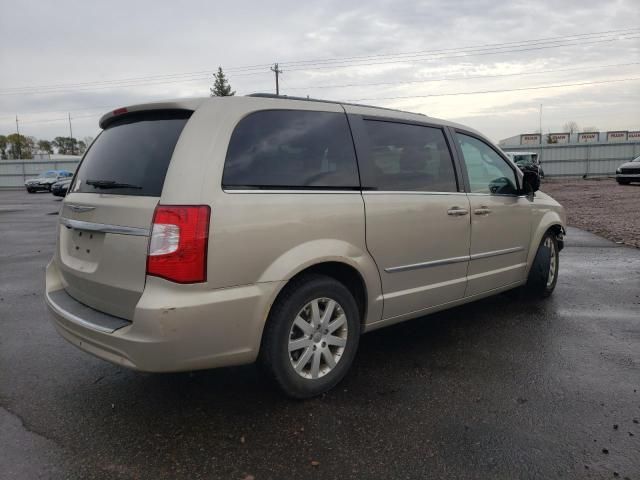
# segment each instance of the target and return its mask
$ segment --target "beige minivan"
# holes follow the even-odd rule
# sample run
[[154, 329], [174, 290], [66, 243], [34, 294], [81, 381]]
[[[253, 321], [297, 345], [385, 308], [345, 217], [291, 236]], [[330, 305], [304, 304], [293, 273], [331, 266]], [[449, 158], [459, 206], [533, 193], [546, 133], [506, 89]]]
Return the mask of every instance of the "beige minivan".
[[329, 390], [344, 377], [355, 356], [361, 333], [517, 288], [542, 298], [551, 294], [558, 279], [558, 253], [562, 249], [565, 220], [564, 209], [548, 195], [536, 191], [540, 180], [534, 172], [521, 172], [496, 146], [472, 128], [418, 114], [352, 104], [260, 95], [181, 100], [124, 107], [104, 115], [99, 122], [103, 130], [83, 158], [60, 211], [55, 254], [46, 271], [46, 300], [59, 333], [74, 345], [101, 358], [129, 368], [153, 372], [185, 371], [259, 362], [287, 395], [303, 399]]

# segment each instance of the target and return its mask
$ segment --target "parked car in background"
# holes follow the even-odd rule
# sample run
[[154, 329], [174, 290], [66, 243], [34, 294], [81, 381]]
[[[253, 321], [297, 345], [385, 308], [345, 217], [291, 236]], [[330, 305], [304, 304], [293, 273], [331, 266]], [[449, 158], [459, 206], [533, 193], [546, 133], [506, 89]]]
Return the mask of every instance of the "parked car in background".
[[538, 171], [540, 178], [544, 178], [544, 171], [540, 165], [538, 153], [532, 152], [505, 152], [508, 158], [509, 158], [522, 170], [526, 168], [530, 169], [534, 169]]
[[616, 173], [616, 180], [619, 184], [624, 185], [628, 184], [632, 182], [640, 182], [640, 156], [629, 162], [623, 164], [617, 168]]
[[549, 196], [536, 191], [536, 172], [522, 171], [482, 134], [462, 125], [418, 114], [335, 102], [255, 95], [247, 97], [187, 99], [125, 107], [106, 114], [100, 121], [102, 131], [83, 158], [60, 211], [55, 253], [47, 268], [45, 297], [57, 330], [70, 343], [98, 357], [137, 370], [157, 372], [184, 371], [259, 362], [288, 396], [303, 398], [321, 394], [339, 383], [351, 366], [362, 333], [523, 286], [531, 297], [544, 298], [554, 292], [565, 225], [565, 209]]
[[51, 187], [51, 193], [56, 196], [62, 197], [66, 196], [67, 192], [68, 192], [68, 188], [72, 180], [72, 177], [68, 177], [55, 183]]
[[32, 193], [43, 190], [47, 191], [51, 191], [52, 185], [57, 182], [63, 179], [72, 178], [74, 173], [64, 170], [49, 170], [39, 175], [38, 177], [29, 179], [24, 184], [28, 193]]

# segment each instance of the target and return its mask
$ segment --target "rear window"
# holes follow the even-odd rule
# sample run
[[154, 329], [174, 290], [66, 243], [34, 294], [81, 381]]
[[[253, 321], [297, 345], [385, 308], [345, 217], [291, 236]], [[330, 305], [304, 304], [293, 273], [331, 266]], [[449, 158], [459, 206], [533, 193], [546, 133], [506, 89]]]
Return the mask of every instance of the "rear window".
[[169, 164], [176, 144], [181, 133], [192, 112], [188, 111], [159, 111], [127, 115], [110, 123], [98, 137], [87, 152], [77, 172], [72, 191], [90, 193], [107, 193], [123, 195], [160, 196]]
[[281, 110], [268, 110], [252, 113], [239, 122], [232, 135], [227, 153], [222, 182], [225, 188], [359, 188], [359, 178], [353, 144], [345, 113]]

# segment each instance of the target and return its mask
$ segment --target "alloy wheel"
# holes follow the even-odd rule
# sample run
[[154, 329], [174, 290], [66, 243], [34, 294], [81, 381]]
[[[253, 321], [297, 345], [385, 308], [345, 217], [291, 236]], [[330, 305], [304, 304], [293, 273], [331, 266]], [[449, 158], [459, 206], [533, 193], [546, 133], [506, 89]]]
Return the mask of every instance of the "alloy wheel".
[[322, 297], [308, 302], [298, 313], [290, 329], [288, 345], [289, 359], [294, 370], [297, 374], [306, 379], [315, 379], [323, 377], [333, 370], [342, 357], [347, 343], [348, 329], [348, 324], [345, 312], [339, 303], [330, 298]]

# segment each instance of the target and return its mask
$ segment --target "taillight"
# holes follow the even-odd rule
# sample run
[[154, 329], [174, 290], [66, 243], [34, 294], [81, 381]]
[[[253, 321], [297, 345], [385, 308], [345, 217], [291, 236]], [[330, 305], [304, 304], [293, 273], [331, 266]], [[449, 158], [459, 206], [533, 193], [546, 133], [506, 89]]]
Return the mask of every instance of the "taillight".
[[192, 206], [182, 205], [158, 205], [155, 210], [147, 260], [147, 274], [164, 278], [177, 283], [194, 283], [206, 281], [207, 267], [207, 250], [210, 216], [210, 207], [205, 205]]

